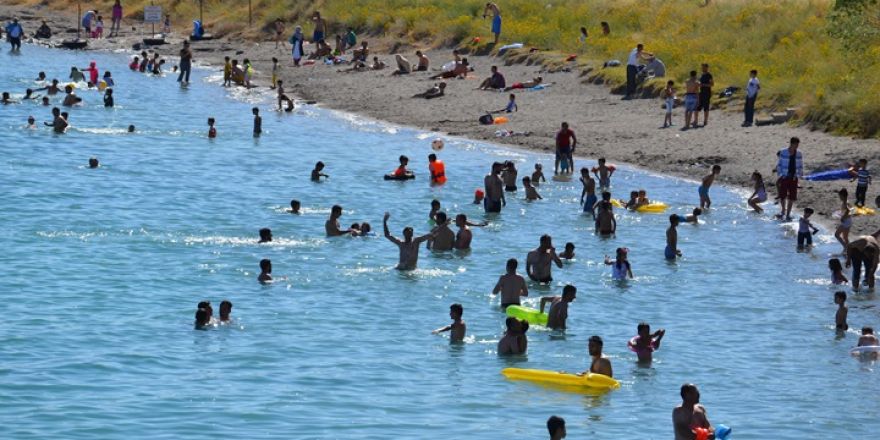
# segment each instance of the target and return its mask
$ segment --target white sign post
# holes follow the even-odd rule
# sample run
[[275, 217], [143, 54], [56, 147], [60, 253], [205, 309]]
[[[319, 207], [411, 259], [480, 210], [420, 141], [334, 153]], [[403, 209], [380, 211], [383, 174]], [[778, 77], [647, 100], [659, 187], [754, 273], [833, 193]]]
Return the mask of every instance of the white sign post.
[[162, 22], [162, 10], [161, 6], [151, 5], [144, 7], [144, 23], [150, 23], [152, 26], [152, 34], [155, 35], [155, 24]]

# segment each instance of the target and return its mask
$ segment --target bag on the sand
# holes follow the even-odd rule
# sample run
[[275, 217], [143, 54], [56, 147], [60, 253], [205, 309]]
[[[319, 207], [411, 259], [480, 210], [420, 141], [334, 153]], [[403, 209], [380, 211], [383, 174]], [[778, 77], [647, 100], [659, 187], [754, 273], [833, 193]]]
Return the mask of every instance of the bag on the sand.
[[480, 124], [485, 125], [493, 125], [494, 123], [494, 119], [492, 115], [491, 114], [482, 115], [479, 119]]

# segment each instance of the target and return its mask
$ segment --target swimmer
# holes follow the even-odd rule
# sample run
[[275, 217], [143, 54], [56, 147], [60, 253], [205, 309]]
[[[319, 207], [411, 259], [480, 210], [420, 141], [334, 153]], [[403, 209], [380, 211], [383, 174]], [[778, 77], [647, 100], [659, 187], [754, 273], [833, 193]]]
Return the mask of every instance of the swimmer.
[[352, 237], [357, 237], [361, 235], [361, 228], [360, 224], [357, 223], [353, 223], [350, 227], [350, 233]]
[[128, 128], [128, 133], [134, 133], [136, 131], [136, 127], [133, 125], [129, 125]]
[[438, 212], [435, 216], [435, 220], [437, 225], [431, 232], [434, 237], [427, 241], [427, 247], [429, 250], [440, 251], [445, 251], [452, 250], [454, 247], [456, 239], [455, 234], [449, 227], [449, 221], [445, 212]]
[[615, 172], [615, 168], [607, 166], [605, 158], [599, 158], [597, 167], [593, 168], [593, 172], [597, 179], [598, 183], [600, 189], [606, 190], [610, 188], [611, 184], [611, 178], [614, 172]]
[[50, 84], [45, 87], [36, 89], [36, 91], [46, 91], [47, 95], [53, 95], [57, 94], [61, 92], [61, 88], [59, 86], [59, 82], [57, 79], [53, 79]]
[[265, 243], [272, 242], [272, 234], [271, 229], [267, 228], [260, 228], [259, 233], [260, 238], [258, 242], [259, 243]]
[[858, 341], [857, 346], [876, 346], [880, 345], [880, 340], [875, 336], [873, 328], [869, 326], [864, 326], [861, 330], [861, 335]]
[[543, 198], [539, 195], [534, 186], [532, 186], [530, 176], [526, 176], [522, 178], [522, 181], [525, 191], [526, 200], [529, 201], [542, 200]]
[[316, 163], [315, 168], [311, 172], [311, 181], [315, 182], [319, 182], [322, 177], [329, 178], [329, 175], [323, 173], [325, 165], [323, 162], [320, 161]]
[[546, 183], [546, 179], [544, 175], [542, 169], [542, 165], [539, 163], [535, 163], [535, 171], [532, 173], [531, 178], [532, 184], [538, 186], [542, 182]]
[[411, 171], [406, 168], [409, 160], [407, 156], [401, 155], [399, 158], [399, 165], [397, 169], [392, 173], [393, 176], [400, 177], [405, 175], [412, 174]]
[[353, 231], [351, 229], [341, 230], [339, 224], [339, 219], [342, 215], [343, 211], [342, 207], [339, 205], [334, 205], [331, 209], [330, 217], [325, 223], [325, 228], [326, 236], [333, 237], [340, 236], [349, 234]]
[[209, 117], [208, 120], [209, 131], [208, 132], [208, 138], [211, 139], [216, 138], [217, 134], [217, 131], [215, 127], [215, 120], [213, 117]]
[[709, 209], [711, 205], [711, 200], [709, 196], [709, 190], [717, 176], [720, 174], [721, 169], [720, 165], [714, 165], [711, 170], [711, 172], [702, 179], [702, 183], [698, 190], [700, 198], [700, 209]]
[[115, 82], [112, 77], [112, 75], [110, 71], [105, 71], [103, 76], [103, 80], [107, 87], [111, 87], [115, 86]]
[[289, 213], [297, 215], [301, 215], [301, 204], [299, 200], [290, 200], [290, 208], [288, 211]]
[[271, 260], [267, 259], [262, 259], [259, 264], [261, 271], [258, 277], [258, 281], [262, 284], [270, 284], [273, 282], [272, 271], [272, 267]]
[[677, 247], [677, 227], [679, 223], [679, 216], [674, 214], [669, 217], [670, 225], [666, 232], [666, 247], [664, 251], [665, 258], [668, 260], [674, 260], [678, 257], [682, 257], [682, 252]]
[[140, 60], [138, 56], [134, 56], [131, 63], [128, 66], [131, 71], [137, 71], [140, 63]]
[[588, 168], [584, 167], [581, 170], [581, 175], [580, 180], [584, 186], [580, 197], [580, 201], [583, 206], [583, 212], [588, 213], [595, 219], [596, 217], [595, 207], [597, 200], [595, 192], [596, 190], [596, 182], [592, 177]]
[[30, 129], [36, 129], [35, 120], [36, 119], [32, 116], [29, 116], [27, 122], [28, 123], [27, 128]]
[[637, 194], [638, 194], [638, 207], [640, 207], [645, 206], [650, 204], [650, 200], [648, 199], [646, 194], [646, 190], [642, 189], [640, 189]]
[[715, 430], [709, 421], [704, 407], [699, 404], [700, 394], [695, 384], [687, 384], [682, 385], [680, 392], [682, 399], [682, 404], [676, 407], [672, 412], [672, 416], [674, 431], [674, 440], [691, 440], [697, 438], [695, 429], [705, 429], [708, 433], [707, 438], [714, 438]]
[[620, 281], [633, 278], [633, 274], [631, 269], [631, 265], [627, 258], [628, 256], [628, 248], [616, 248], [616, 259], [612, 261], [610, 257], [606, 255], [604, 263], [606, 265], [612, 266], [612, 278], [615, 280]]
[[832, 275], [832, 284], [836, 285], [847, 284], [849, 281], [843, 273], [843, 268], [842, 264], [838, 258], [830, 258], [828, 264], [828, 265]]
[[665, 329], [661, 329], [651, 334], [649, 323], [642, 322], [637, 325], [637, 335], [626, 343], [628, 347], [637, 354], [639, 363], [652, 363], [652, 353], [660, 348], [661, 339], [665, 336]]
[[207, 310], [203, 308], [199, 308], [195, 314], [195, 318], [194, 327], [197, 330], [205, 330], [209, 326], [210, 322], [210, 316]]
[[504, 335], [499, 341], [497, 348], [498, 355], [513, 355], [526, 354], [528, 343], [526, 335], [529, 326], [528, 322], [512, 317], [508, 317], [505, 322], [507, 329]]
[[459, 229], [456, 234], [454, 248], [460, 250], [464, 250], [469, 249], [472, 241], [472, 232], [469, 227], [472, 226], [483, 227], [489, 224], [484, 222], [478, 223], [470, 222], [465, 214], [458, 214], [455, 220], [455, 224]]
[[441, 206], [441, 204], [439, 200], [435, 199], [433, 200], [432, 200], [430, 204], [431, 208], [429, 212], [429, 220], [436, 223], [436, 218], [435, 220], [436, 215], [440, 212]]
[[50, 101], [48, 97], [43, 97], [41, 103], [44, 106], [48, 106], [50, 105]]
[[691, 214], [686, 216], [678, 215], [679, 223], [691, 223], [695, 225], [699, 224], [698, 217], [702, 214], [702, 210], [699, 208], [694, 208]]
[[37, 94], [37, 95], [34, 94], [34, 90], [27, 87], [25, 95], [23, 96], [22, 100], [34, 100], [39, 99], [41, 95]]
[[540, 303], [540, 312], [543, 313], [547, 302], [551, 303], [550, 307], [548, 311], [548, 318], [547, 327], [551, 329], [565, 331], [569, 304], [576, 299], [576, 287], [569, 284], [564, 287], [562, 296], [552, 296], [542, 297]]
[[451, 324], [437, 329], [432, 332], [432, 334], [438, 334], [443, 332], [450, 331], [450, 342], [461, 342], [464, 340], [466, 333], [466, 323], [462, 320], [463, 310], [463, 305], [456, 303], [450, 306], [450, 317], [453, 321]]
[[231, 322], [231, 317], [230, 317], [232, 310], [233, 304], [227, 300], [223, 300], [220, 304], [219, 313], [220, 317], [219, 320], [221, 324], [227, 324]]
[[845, 304], [847, 296], [845, 291], [836, 291], [834, 294], [834, 302], [838, 307], [835, 316], [835, 326], [837, 331], [844, 331], [848, 330], [847, 318], [848, 316], [848, 308]]
[[561, 440], [565, 438], [567, 434], [566, 432], [565, 421], [563, 418], [554, 415], [550, 417], [547, 421], [547, 428], [550, 436], [550, 440]]
[[103, 100], [105, 108], [110, 108], [114, 107], [113, 89], [111, 88], [107, 88], [103, 97]]
[[[595, 233], [603, 237], [608, 237], [615, 234], [617, 225], [615, 217], [613, 213], [613, 208], [610, 202], [604, 200], [597, 203], [595, 227]], [[608, 194], [607, 192], [602, 194], [604, 199], [604, 194]]]
[[371, 225], [367, 222], [363, 222], [360, 226], [360, 236], [363, 237], [371, 236], [375, 236], [375, 235], [372, 231]]
[[508, 192], [517, 192], [516, 180], [518, 173], [514, 162], [510, 161], [506, 161], [501, 175], [502, 180], [504, 184], [504, 190]]
[[548, 283], [552, 281], [552, 264], [555, 263], [559, 269], [563, 267], [562, 261], [557, 255], [552, 245], [552, 239], [550, 235], [545, 234], [540, 237], [539, 246], [527, 254], [526, 263], [526, 272], [531, 280], [541, 283]]
[[65, 133], [67, 128], [68, 128], [69, 124], [62, 114], [59, 108], [55, 107], [52, 110], [53, 119], [53, 123], [44, 123], [45, 125], [53, 127], [53, 131], [58, 134]]
[[383, 219], [384, 237], [399, 247], [399, 261], [396, 267], [399, 270], [414, 270], [417, 266], [419, 248], [422, 242], [435, 238], [434, 233], [430, 233], [417, 237], [413, 237], [413, 229], [410, 227], [405, 227], [403, 231], [403, 241], [391, 235], [387, 223], [391, 213], [386, 212]]
[[254, 115], [253, 126], [253, 136], [256, 138], [261, 136], [262, 130], [262, 119], [259, 113], [259, 108], [255, 107], [252, 110], [252, 114]]
[[34, 80], [37, 82], [41, 82], [46, 81], [47, 77], [45, 73], [46, 72], [41, 71], [38, 73], [38, 77]]
[[767, 195], [765, 185], [761, 173], [754, 171], [750, 179], [754, 182], [754, 191], [748, 200], [748, 204], [756, 213], [762, 213], [763, 209], [759, 204], [767, 201]]
[[82, 99], [77, 96], [74, 91], [73, 87], [69, 85], [65, 86], [65, 91], [66, 95], [62, 103], [63, 106], [70, 107], [74, 105], [82, 102]]
[[76, 83], [85, 81], [85, 77], [83, 73], [79, 71], [76, 67], [72, 67], [71, 70], [71, 74], [70, 72], [69, 78], [71, 81]]
[[571, 260], [575, 258], [575, 246], [572, 242], [568, 242], [565, 244], [564, 251], [558, 256], [564, 260]]
[[480, 189], [475, 190], [475, 191], [473, 204], [478, 205], [482, 203], [483, 203], [485, 195], [484, 190]]
[[89, 168], [92, 169], [98, 168], [100, 166], [99, 161], [96, 157], [91, 157], [88, 162], [89, 164]]
[[631, 191], [630, 194], [630, 199], [626, 202], [625, 207], [625, 208], [629, 210], [634, 211], [639, 207], [638, 195], [638, 191]]
[[505, 310], [508, 306], [515, 305], [520, 305], [520, 297], [524, 297], [528, 296], [528, 288], [524, 278], [517, 273], [518, 260], [512, 258], [507, 260], [506, 269], [506, 273], [500, 277], [493, 290], [491, 295], [496, 295], [501, 292], [501, 308]]
[[[605, 375], [609, 377], [613, 377], [613, 373], [611, 361], [603, 355], [602, 351], [604, 343], [600, 336], [594, 335], [589, 338], [588, 343], [588, 352], [591, 358], [591, 365], [588, 371], [589, 373]], [[587, 372], [581, 373], [586, 374]]]

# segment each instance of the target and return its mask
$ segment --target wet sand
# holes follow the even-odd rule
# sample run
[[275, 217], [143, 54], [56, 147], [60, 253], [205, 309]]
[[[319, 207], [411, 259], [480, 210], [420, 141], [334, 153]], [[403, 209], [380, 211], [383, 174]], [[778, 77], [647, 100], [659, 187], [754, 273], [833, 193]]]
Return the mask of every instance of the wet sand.
[[[682, 131], [683, 108], [674, 109], [674, 127], [661, 129], [664, 112], [659, 99], [639, 99], [624, 101], [607, 87], [590, 83], [585, 72], [572, 64], [570, 69], [551, 73], [537, 64], [515, 63], [500, 57], [467, 56], [475, 70], [468, 78], [447, 80], [446, 96], [431, 100], [411, 98], [437, 82], [427, 78], [452, 58], [451, 50], [429, 51], [431, 71], [391, 77], [392, 69], [363, 72], [337, 72], [349, 66], [314, 65], [295, 68], [288, 48], [275, 48], [275, 42], [256, 42], [221, 39], [193, 43], [195, 63], [221, 66], [223, 57], [250, 58], [258, 72], [257, 84], [268, 85], [271, 74], [271, 57], [279, 58], [286, 91], [303, 99], [316, 101], [319, 105], [393, 123], [479, 140], [485, 140], [533, 150], [553, 151], [555, 134], [562, 121], [567, 121], [578, 136], [576, 167], [593, 166], [597, 157], [606, 157], [610, 163], [627, 163], [662, 173], [698, 180], [715, 164], [723, 166], [717, 183], [748, 188], [752, 171], [762, 172], [772, 201], [764, 205], [767, 215], [779, 212], [778, 204], [773, 206], [776, 154], [792, 136], [800, 137], [806, 175], [817, 170], [842, 168], [860, 158], [868, 158], [870, 170], [880, 162], [877, 140], [860, 140], [836, 136], [788, 125], [741, 128], [742, 112], [713, 110], [707, 127]], [[489, 73], [490, 65], [498, 65], [508, 85], [540, 76], [554, 85], [539, 91], [516, 90], [519, 112], [503, 115], [511, 119], [508, 124], [485, 126], [476, 121], [487, 110], [499, 110], [507, 104], [508, 93], [474, 90]], [[791, 214], [800, 215], [803, 207], [814, 207], [818, 220], [833, 229], [838, 224], [831, 214], [839, 208], [836, 190], [848, 188], [853, 202], [856, 183], [847, 181], [821, 182], [801, 181], [798, 203]], [[0, 18], [20, 16], [28, 34], [36, 30], [41, 19], [46, 19], [58, 36], [50, 44], [75, 36], [74, 19], [43, 11], [0, 6]], [[145, 35], [132, 31], [129, 23], [121, 37], [90, 41], [90, 49], [131, 50]], [[880, 216], [856, 216], [851, 236], [880, 230]], [[174, 33], [167, 39], [171, 43], [154, 49], [173, 60], [184, 37]], [[393, 67], [394, 59], [379, 41], [361, 36], [377, 47], [375, 55]], [[868, 189], [867, 202], [872, 208], [879, 193], [875, 184]], [[497, 130], [532, 133], [528, 136], [496, 137]], [[414, 48], [399, 49], [414, 64]], [[744, 74], [743, 84], [717, 84], [716, 92], [729, 85], [743, 87], [747, 79]], [[666, 66], [671, 73], [686, 69], [675, 66]], [[700, 201], [694, 184], [694, 206]], [[733, 103], [737, 111], [742, 104]]]

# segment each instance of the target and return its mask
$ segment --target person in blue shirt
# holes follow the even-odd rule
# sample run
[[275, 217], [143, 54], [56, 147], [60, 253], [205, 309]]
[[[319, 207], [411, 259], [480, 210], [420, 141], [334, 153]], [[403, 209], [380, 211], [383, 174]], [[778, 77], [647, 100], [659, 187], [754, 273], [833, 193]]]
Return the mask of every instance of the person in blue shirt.
[[12, 22], [8, 24], [5, 29], [7, 34], [8, 41], [10, 42], [12, 51], [16, 51], [20, 50], [21, 44], [21, 40], [24, 35], [23, 29], [17, 18], [14, 18]]

